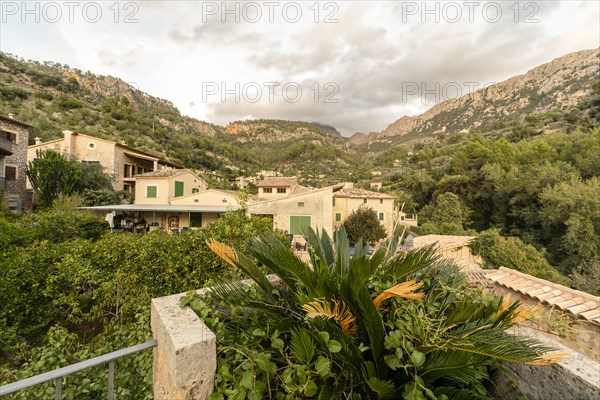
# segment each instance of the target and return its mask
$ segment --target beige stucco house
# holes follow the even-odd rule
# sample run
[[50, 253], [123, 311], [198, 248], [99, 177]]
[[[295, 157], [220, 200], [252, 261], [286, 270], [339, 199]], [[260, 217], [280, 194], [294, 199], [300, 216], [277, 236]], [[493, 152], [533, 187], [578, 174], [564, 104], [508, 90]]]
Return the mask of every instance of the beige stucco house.
[[184, 197], [207, 190], [207, 183], [188, 169], [162, 169], [160, 170], [144, 173], [136, 176], [135, 195], [135, 204], [139, 205], [148, 204], [171, 204], [171, 200], [181, 197]]
[[309, 188], [298, 184], [296, 177], [268, 177], [259, 181], [257, 185], [258, 187], [258, 196], [263, 198], [270, 199], [282, 198], [297, 194], [303, 193], [309, 191]]
[[352, 212], [356, 211], [362, 207], [367, 207], [373, 209], [377, 214], [378, 218], [384, 227], [389, 236], [392, 236], [396, 221], [396, 213], [394, 207], [394, 197], [384, 193], [376, 192], [354, 188], [351, 183], [346, 183], [343, 188], [337, 191], [333, 195], [333, 228], [339, 228]]
[[182, 168], [180, 164], [152, 154], [135, 149], [124, 144], [92, 136], [65, 130], [62, 138], [46, 142], [42, 142], [40, 138], [35, 138], [35, 144], [28, 147], [27, 152], [27, 159], [30, 161], [36, 158], [36, 151], [52, 149], [73, 157], [82, 162], [99, 163], [103, 168], [105, 172], [113, 176], [113, 189], [118, 190], [135, 191], [136, 176], [165, 168]]

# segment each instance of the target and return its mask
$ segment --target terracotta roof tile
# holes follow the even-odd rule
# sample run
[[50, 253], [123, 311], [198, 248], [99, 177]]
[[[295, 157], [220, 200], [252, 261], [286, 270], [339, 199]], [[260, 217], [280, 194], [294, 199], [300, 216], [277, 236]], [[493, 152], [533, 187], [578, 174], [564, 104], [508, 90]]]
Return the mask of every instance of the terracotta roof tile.
[[498, 270], [487, 274], [486, 278], [498, 285], [503, 286], [512, 290], [534, 298], [585, 319], [600, 322], [600, 298], [592, 295], [557, 284], [516, 271], [503, 267]]
[[598, 319], [596, 318], [600, 317], [600, 309], [595, 309], [585, 312], [584, 312], [581, 314], [584, 318], [589, 319]]
[[335, 192], [334, 193], [334, 197], [339, 197], [339, 198], [343, 197], [356, 198], [376, 198], [389, 199], [393, 199], [394, 197], [388, 194], [384, 193], [376, 192], [358, 188], [344, 188], [340, 190]]

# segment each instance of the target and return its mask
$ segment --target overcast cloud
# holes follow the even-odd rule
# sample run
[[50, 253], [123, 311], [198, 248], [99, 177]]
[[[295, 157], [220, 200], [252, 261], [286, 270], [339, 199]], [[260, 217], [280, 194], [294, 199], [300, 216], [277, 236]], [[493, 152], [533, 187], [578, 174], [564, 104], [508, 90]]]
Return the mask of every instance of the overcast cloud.
[[[430, 92], [452, 83], [466, 94], [469, 88], [501, 81], [568, 53], [600, 46], [600, 4], [596, 1], [537, 1], [455, 2], [358, 1], [234, 2], [173, 1], [101, 2], [27, 2], [1, 0], [0, 50], [28, 59], [58, 62], [95, 73], [119, 77], [149, 94], [170, 100], [186, 115], [223, 125], [235, 120], [250, 118], [268, 118], [314, 121], [333, 126], [347, 136], [355, 132], [379, 131], [402, 116], [419, 114], [445, 98], [443, 92], [431, 93], [423, 101], [421, 93], [406, 92], [407, 87], [425, 88]], [[445, 93], [451, 98], [458, 94], [451, 90]]]

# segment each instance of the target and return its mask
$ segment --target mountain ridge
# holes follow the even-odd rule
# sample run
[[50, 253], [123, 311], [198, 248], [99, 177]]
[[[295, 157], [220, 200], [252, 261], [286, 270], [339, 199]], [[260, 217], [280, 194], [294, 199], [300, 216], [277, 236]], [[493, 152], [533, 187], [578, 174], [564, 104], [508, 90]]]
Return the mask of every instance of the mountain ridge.
[[[456, 99], [450, 99], [436, 104], [420, 115], [414, 116], [403, 116], [389, 125], [383, 131], [367, 134], [358, 132], [349, 138], [350, 142], [356, 144], [385, 140], [390, 137], [406, 135], [412, 133], [436, 132], [453, 133], [480, 127], [486, 123], [481, 121], [481, 116], [488, 120], [514, 119], [522, 115], [526, 109], [528, 113], [543, 113], [558, 105], [562, 107], [575, 105], [577, 101], [589, 94], [594, 81], [598, 79], [600, 72], [600, 48], [577, 51], [563, 56], [533, 68], [524, 73], [490, 86], [462, 96]], [[552, 94], [555, 89], [563, 87], [567, 73], [571, 70], [575, 71], [580, 67], [586, 71], [575, 80], [575, 84], [586, 80], [586, 87], [574, 90], [556, 91], [557, 98], [552, 102], [538, 101], [538, 107], [531, 108], [531, 98]], [[471, 117], [478, 113], [479, 121], [464, 119], [458, 123], [445, 120], [440, 122], [445, 113], [457, 113]], [[505, 105], [508, 95], [516, 93], [523, 96], [513, 96], [510, 103]], [[545, 83], [537, 93], [533, 92], [537, 83]], [[567, 71], [557, 77], [556, 74], [563, 70]], [[599, 67], [594, 71], [593, 66]]]

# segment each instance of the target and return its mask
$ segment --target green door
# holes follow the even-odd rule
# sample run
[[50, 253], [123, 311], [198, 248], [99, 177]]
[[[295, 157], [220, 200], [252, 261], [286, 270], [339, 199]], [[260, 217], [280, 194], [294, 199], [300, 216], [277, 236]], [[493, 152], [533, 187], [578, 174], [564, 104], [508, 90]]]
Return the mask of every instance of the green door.
[[184, 182], [178, 181], [176, 181], [175, 184], [175, 197], [179, 197], [184, 195]]
[[202, 213], [190, 213], [190, 227], [193, 228], [201, 228], [202, 226]]
[[290, 234], [295, 235], [301, 235], [304, 233], [305, 229], [311, 226], [311, 216], [290, 216]]

